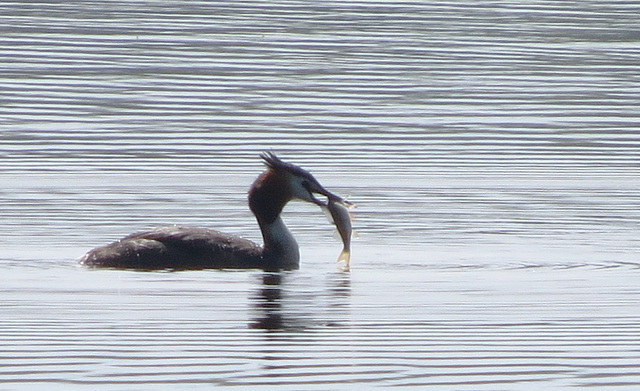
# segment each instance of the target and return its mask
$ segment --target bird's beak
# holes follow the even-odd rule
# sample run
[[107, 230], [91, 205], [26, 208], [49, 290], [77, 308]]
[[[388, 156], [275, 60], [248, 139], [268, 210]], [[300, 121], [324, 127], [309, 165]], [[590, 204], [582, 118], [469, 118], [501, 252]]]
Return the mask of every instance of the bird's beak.
[[[310, 186], [306, 189], [309, 191], [312, 202], [319, 206], [323, 207], [327, 207], [329, 202], [338, 202], [348, 207], [354, 205], [341, 197], [329, 191], [319, 184], [315, 184]], [[315, 197], [315, 194], [319, 194], [323, 196], [327, 197], [327, 203]]]

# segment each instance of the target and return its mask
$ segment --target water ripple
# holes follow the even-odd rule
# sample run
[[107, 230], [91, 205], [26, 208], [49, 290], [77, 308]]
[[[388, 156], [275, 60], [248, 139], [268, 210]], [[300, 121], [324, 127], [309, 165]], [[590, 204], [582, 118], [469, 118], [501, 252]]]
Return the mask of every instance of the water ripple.
[[[268, 1], [39, 1], [0, 2], [0, 107], [1, 255], [0, 388], [135, 389], [233, 387], [237, 389], [360, 389], [371, 386], [411, 389], [636, 389], [640, 383], [639, 294], [637, 286], [640, 154], [640, 86], [637, 71], [639, 5], [629, 1], [586, 2], [510, 1], [474, 4], [446, 1]], [[331, 227], [315, 209], [295, 203], [287, 207], [284, 217], [302, 246], [303, 270], [283, 275], [237, 272], [142, 273], [86, 270], [72, 265], [85, 250], [154, 225], [177, 224], [215, 227], [259, 241], [261, 236], [246, 203], [246, 189], [262, 168], [257, 153], [271, 149], [312, 171], [323, 184], [357, 203], [352, 274], [335, 272], [338, 249]]]

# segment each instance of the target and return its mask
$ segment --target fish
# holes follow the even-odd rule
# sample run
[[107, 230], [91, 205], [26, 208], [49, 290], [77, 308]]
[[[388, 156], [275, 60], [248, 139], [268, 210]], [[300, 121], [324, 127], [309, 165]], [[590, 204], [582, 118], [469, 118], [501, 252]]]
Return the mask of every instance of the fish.
[[335, 224], [343, 243], [343, 248], [341, 253], [336, 261], [345, 263], [345, 270], [349, 270], [350, 266], [350, 247], [352, 232], [351, 216], [348, 209], [356, 206], [348, 201], [343, 202], [339, 201], [329, 201], [326, 208], [331, 221]]

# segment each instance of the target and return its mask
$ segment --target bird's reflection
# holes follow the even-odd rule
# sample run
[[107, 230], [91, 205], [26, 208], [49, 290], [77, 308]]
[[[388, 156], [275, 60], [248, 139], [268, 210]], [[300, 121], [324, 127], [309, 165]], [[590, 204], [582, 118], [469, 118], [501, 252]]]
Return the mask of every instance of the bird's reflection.
[[282, 272], [265, 272], [262, 275], [262, 284], [259, 295], [253, 300], [257, 310], [260, 315], [251, 325], [252, 328], [268, 330], [277, 330], [283, 328], [282, 303], [282, 292], [281, 285], [284, 277]]
[[299, 330], [322, 326], [339, 326], [348, 316], [348, 306], [351, 290], [350, 273], [338, 272], [329, 274], [326, 284], [320, 291], [298, 281], [303, 277], [296, 272], [263, 272], [260, 276], [260, 287], [255, 295], [251, 299], [256, 315], [250, 324], [251, 328], [267, 330]]

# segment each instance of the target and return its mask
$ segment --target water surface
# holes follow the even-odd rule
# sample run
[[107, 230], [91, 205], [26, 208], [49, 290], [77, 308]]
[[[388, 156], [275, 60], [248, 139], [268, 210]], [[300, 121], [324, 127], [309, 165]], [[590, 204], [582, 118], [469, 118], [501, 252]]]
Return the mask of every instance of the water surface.
[[[640, 40], [637, 4], [619, 1], [493, 3], [348, 1], [311, 3], [292, 1], [228, 2], [126, 1], [4, 2], [0, 5], [0, 216], [5, 227], [1, 236], [0, 389], [159, 389], [228, 387], [238, 389], [355, 389], [385, 387], [443, 390], [636, 389], [640, 385], [639, 270], [640, 81], [637, 69]], [[73, 262], [88, 249], [162, 223], [213, 227], [260, 241], [260, 234], [246, 204], [246, 189], [263, 168], [257, 154], [269, 149], [313, 172], [323, 185], [357, 203], [352, 273], [340, 272], [335, 262], [341, 247], [325, 217], [313, 206], [292, 202], [283, 216], [301, 245], [302, 270], [278, 275], [249, 271], [140, 272], [84, 269]]]

